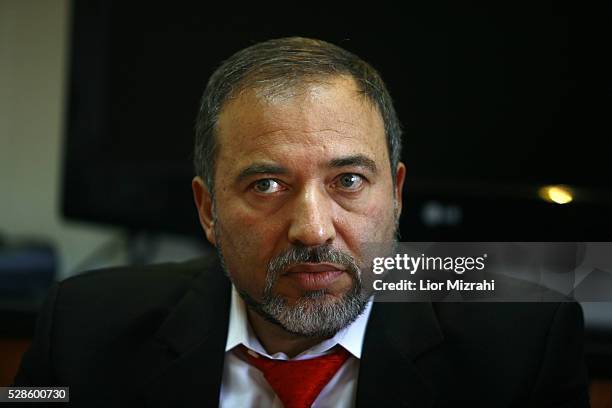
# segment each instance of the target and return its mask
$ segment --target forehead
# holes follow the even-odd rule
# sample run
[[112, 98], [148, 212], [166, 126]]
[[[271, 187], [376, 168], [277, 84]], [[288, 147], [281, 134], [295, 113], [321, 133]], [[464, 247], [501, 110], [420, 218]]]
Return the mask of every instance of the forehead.
[[[244, 161], [259, 159], [279, 160], [291, 156], [307, 155], [311, 158], [330, 159], [335, 155], [364, 154], [379, 162], [388, 161], [387, 148], [383, 122], [380, 114], [374, 105], [360, 93], [353, 79], [344, 77], [336, 77], [323, 82], [313, 82], [301, 87], [273, 95], [256, 89], [248, 89], [226, 103], [221, 112], [216, 130], [219, 157], [231, 158], [234, 164]], [[384, 168], [381, 162], [379, 167]]]

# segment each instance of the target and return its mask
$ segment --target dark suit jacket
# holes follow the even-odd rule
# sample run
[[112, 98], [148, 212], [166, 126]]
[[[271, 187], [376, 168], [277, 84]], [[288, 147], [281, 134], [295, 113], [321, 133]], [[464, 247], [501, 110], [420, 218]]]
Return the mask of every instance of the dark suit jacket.
[[[70, 386], [71, 406], [205, 407], [218, 405], [228, 323], [231, 286], [216, 262], [199, 260], [185, 263], [97, 271], [70, 278], [54, 286], [41, 313], [34, 342], [25, 355], [15, 381], [17, 386]], [[365, 337], [358, 381], [357, 406], [424, 407], [588, 407], [587, 378], [583, 358], [583, 314], [578, 303], [561, 303], [376, 303], [372, 310]]]

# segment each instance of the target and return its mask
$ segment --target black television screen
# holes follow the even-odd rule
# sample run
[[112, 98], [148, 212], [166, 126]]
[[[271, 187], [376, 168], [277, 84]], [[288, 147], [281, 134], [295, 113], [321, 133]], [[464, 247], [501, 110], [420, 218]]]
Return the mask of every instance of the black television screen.
[[[559, 5], [554, 9], [514, 4], [489, 4], [484, 8], [462, 4], [421, 2], [400, 8], [353, 8], [335, 12], [291, 4], [283, 11], [259, 7], [255, 12], [230, 6], [212, 6], [206, 2], [158, 3], [76, 0], [73, 5], [73, 24], [63, 187], [63, 212], [68, 218], [118, 225], [132, 230], [194, 232], [200, 230], [191, 194], [193, 127], [200, 97], [210, 74], [222, 60], [241, 48], [266, 39], [294, 35], [314, 37], [333, 42], [363, 57], [380, 71], [391, 92], [405, 132], [403, 159], [408, 169], [405, 191], [405, 209], [401, 225], [403, 240], [448, 239], [551, 240], [609, 240], [612, 223], [610, 183], [610, 67], [607, 62], [609, 30], [603, 12]], [[576, 201], [564, 206], [553, 205], [537, 198], [538, 187], [550, 184], [566, 184], [574, 188]]]

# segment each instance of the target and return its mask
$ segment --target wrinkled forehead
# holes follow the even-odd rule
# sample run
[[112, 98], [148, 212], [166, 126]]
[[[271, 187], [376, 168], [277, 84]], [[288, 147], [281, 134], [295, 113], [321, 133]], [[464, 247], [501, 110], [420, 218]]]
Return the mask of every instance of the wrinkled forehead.
[[312, 147], [312, 143], [331, 148], [351, 148], [368, 152], [380, 161], [388, 160], [384, 123], [376, 106], [362, 94], [352, 78], [344, 77], [336, 77], [302, 83], [298, 86], [272, 90], [263, 86], [242, 90], [225, 104], [220, 114], [216, 129], [218, 152], [222, 155], [233, 155], [236, 159], [243, 155], [248, 155], [259, 150], [275, 147], [279, 149], [283, 146], [298, 148]]

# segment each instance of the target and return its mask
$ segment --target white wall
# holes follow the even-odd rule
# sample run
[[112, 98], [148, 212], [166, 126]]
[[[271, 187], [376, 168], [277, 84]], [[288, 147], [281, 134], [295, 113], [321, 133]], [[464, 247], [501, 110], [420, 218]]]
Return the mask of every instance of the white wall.
[[55, 243], [60, 256], [60, 277], [66, 276], [86, 257], [96, 248], [116, 235], [117, 231], [110, 228], [102, 228], [63, 220], [60, 215], [60, 187], [65, 90], [67, 81], [67, 54], [69, 42], [69, 0], [0, 0], [0, 234], [7, 238], [18, 238], [24, 236], [43, 237]]

